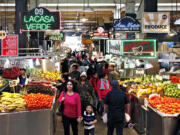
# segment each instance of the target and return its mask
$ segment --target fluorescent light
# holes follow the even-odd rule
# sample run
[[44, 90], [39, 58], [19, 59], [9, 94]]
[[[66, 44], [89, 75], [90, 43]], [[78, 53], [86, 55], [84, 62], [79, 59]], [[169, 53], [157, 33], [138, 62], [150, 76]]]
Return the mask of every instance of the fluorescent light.
[[88, 20], [88, 19], [84, 17], [79, 20], [83, 22], [89, 21]]
[[15, 3], [1, 3], [0, 6], [5, 7], [3, 6], [10, 7], [12, 6], [15, 7]]

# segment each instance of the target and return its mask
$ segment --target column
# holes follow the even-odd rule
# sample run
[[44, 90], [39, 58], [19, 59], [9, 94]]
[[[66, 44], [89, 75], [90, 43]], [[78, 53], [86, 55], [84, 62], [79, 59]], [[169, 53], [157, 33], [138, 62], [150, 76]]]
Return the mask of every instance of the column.
[[[144, 12], [157, 12], [158, 4], [157, 0], [144, 0]], [[158, 34], [154, 33], [147, 33], [146, 37], [149, 38], [156, 38], [154, 39], [158, 38]]]
[[16, 4], [15, 10], [16, 8], [15, 17], [15, 21], [16, 19], [15, 26], [15, 33], [19, 35], [19, 48], [26, 48], [26, 44], [27, 40], [26, 34], [25, 32], [21, 33], [20, 32], [20, 27], [21, 21], [20, 23], [19, 13], [23, 13], [23, 12], [27, 11], [27, 0], [15, 0], [15, 6]]

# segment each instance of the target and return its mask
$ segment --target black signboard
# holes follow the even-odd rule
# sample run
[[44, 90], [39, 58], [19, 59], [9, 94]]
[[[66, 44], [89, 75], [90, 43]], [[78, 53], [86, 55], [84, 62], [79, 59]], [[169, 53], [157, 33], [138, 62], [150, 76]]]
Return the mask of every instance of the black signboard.
[[115, 31], [123, 31], [130, 32], [135, 31], [133, 32], [140, 31], [141, 27], [140, 23], [138, 22], [139, 21], [129, 16], [125, 16], [120, 19], [116, 19], [115, 18], [113, 27]]
[[54, 30], [58, 30], [61, 28], [60, 24], [61, 26], [60, 20], [61, 22], [60, 12], [58, 11], [52, 12], [47, 9], [43, 7], [38, 7], [34, 9], [32, 9], [32, 10], [28, 12], [24, 12], [21, 16], [20, 19], [21, 17], [21, 29], [22, 33], [24, 31], [41, 31]]
[[122, 43], [121, 41], [123, 48], [122, 55], [125, 56], [141, 57], [142, 58], [152, 58], [156, 57], [156, 40], [122, 40]]

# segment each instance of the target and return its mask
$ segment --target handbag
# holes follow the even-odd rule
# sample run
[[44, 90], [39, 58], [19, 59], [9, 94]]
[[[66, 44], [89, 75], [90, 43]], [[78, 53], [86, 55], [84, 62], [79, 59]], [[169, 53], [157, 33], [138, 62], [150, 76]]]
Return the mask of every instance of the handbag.
[[[60, 106], [59, 106], [57, 115], [63, 116], [61, 115], [63, 115], [64, 107], [64, 102], [63, 100], [60, 104]], [[65, 92], [63, 90], [63, 97], [65, 97]]]

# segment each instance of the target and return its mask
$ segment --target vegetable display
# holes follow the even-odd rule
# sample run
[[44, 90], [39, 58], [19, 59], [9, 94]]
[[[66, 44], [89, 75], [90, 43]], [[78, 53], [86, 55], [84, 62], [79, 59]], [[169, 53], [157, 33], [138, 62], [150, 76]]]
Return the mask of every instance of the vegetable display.
[[27, 108], [29, 111], [33, 110], [46, 109], [50, 109], [54, 98], [54, 96], [51, 96], [38, 93], [39, 94], [29, 94], [24, 96], [25, 102], [26, 100]]
[[152, 106], [158, 110], [158, 111], [168, 114], [173, 114], [180, 113], [180, 99], [173, 98], [169, 97], [163, 97], [155, 96], [149, 99], [147, 99], [147, 100], [151, 106]]
[[176, 84], [165, 84], [164, 87], [164, 92], [165, 96], [172, 97], [180, 98], [180, 90], [178, 89], [178, 85]]

